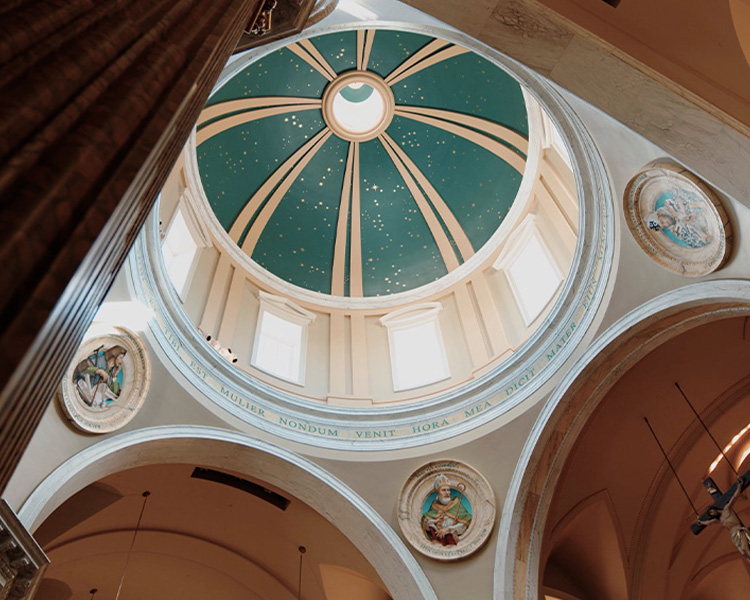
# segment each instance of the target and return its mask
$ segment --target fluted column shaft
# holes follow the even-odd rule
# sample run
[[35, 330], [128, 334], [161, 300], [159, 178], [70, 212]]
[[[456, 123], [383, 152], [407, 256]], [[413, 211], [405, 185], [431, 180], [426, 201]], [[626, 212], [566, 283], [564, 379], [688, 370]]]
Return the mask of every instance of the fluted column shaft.
[[244, 29], [262, 0], [10, 0], [0, 7], [0, 161], [0, 390], [0, 491], [5, 486], [93, 316], [113, 280], [192, 128], [211, 88]]

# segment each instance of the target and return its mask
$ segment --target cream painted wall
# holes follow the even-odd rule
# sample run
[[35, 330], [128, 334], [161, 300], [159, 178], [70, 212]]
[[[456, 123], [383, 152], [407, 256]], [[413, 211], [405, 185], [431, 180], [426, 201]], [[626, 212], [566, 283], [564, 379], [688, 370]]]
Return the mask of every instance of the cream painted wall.
[[[125, 429], [131, 431], [155, 425], [180, 424], [199, 424], [241, 431], [258, 439], [269, 440], [308, 457], [356, 491], [397, 531], [396, 505], [399, 491], [409, 474], [424, 462], [440, 458], [461, 460], [475, 467], [490, 480], [500, 511], [521, 449], [549, 391], [561, 377], [561, 372], [541, 392], [504, 418], [466, 434], [416, 449], [386, 452], [331, 451], [289, 442], [270, 435], [233, 417], [219, 407], [199, 398], [172, 366], [163, 363], [164, 355], [153, 343], [152, 334], [145, 334], [153, 371], [152, 387], [142, 410]], [[598, 334], [629, 311], [665, 291], [677, 288], [692, 281], [667, 272], [642, 253], [624, 226], [618, 205], [616, 237], [619, 245], [608, 304], [601, 312]], [[4, 495], [14, 508], [19, 508], [37, 485], [66, 459], [100, 441], [101, 437], [80, 433], [68, 425], [54, 402], [48, 409]], [[647, 162], [666, 156], [665, 152], [581, 101], [565, 95], [591, 132], [607, 165], [616, 198], [621, 198], [624, 187], [631, 176]], [[416, 557], [440, 598], [491, 598], [497, 536], [495, 532], [485, 547], [475, 557], [447, 566], [423, 557]], [[750, 245], [741, 234], [750, 224], [750, 212], [740, 202], [724, 197], [737, 232], [734, 255], [723, 269], [705, 279], [746, 278], [750, 269]], [[120, 275], [107, 301], [130, 299], [125, 269]], [[397, 5], [399, 18], [413, 18], [408, 8]], [[332, 20], [320, 24], [350, 19], [340, 9]], [[378, 0], [377, 9], [386, 12], [392, 4]], [[243, 327], [252, 326], [252, 311], [248, 310]], [[581, 347], [561, 371], [567, 369], [582, 352]], [[369, 10], [376, 10], [375, 2], [362, 3]], [[377, 334], [384, 345], [385, 332], [381, 327]], [[703, 151], [710, 152], [713, 145], [707, 144]]]
[[[670, 79], [720, 108], [750, 127], [750, 65], [742, 50], [741, 29], [736, 32], [729, 0], [713, 2], [669, 0], [654, 2], [647, 0], [624, 0], [615, 9], [600, 0], [540, 0], [541, 3]], [[739, 25], [742, 17], [741, 12], [736, 12]]]

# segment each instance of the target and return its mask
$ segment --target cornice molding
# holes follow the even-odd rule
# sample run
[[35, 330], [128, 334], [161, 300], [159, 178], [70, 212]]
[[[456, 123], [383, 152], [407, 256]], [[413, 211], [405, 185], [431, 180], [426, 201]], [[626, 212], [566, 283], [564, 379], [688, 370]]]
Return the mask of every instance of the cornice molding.
[[[576, 347], [593, 332], [587, 331], [597, 315], [608, 284], [614, 254], [614, 202], [606, 171], [595, 145], [580, 120], [554, 88], [517, 64], [463, 35], [440, 28], [389, 23], [389, 27], [416, 30], [468, 47], [500, 65], [527, 87], [527, 94], [543, 107], [567, 141], [575, 174], [580, 206], [578, 238], [570, 273], [551, 311], [536, 331], [509, 359], [465, 385], [430, 398], [396, 406], [343, 407], [324, 404], [275, 388], [228, 364], [223, 364], [201, 339], [194, 324], [188, 319], [164, 274], [156, 230], [157, 214], [145, 229], [130, 260], [138, 297], [154, 310], [157, 319], [151, 323], [152, 334], [168, 359], [198, 392], [195, 397], [218, 405], [256, 428], [289, 440], [327, 449], [382, 451], [419, 447], [448, 440], [499, 418], [535, 394], [569, 358]], [[233, 244], [232, 259], [241, 265], [251, 260]], [[189, 182], [198, 177], [196, 166], [188, 164], [186, 169]], [[203, 214], [211, 227], [220, 227], [211, 214]], [[234, 63], [223, 79], [244, 66]]]

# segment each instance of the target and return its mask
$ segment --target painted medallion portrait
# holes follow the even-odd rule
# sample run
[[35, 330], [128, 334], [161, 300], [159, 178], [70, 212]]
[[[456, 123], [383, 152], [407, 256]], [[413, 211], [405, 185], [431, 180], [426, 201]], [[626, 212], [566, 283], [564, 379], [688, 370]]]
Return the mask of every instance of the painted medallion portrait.
[[467, 531], [471, 523], [472, 517], [471, 504], [464, 494], [466, 485], [460, 483], [453, 487], [448, 477], [442, 473], [435, 478], [435, 491], [429, 494], [423, 506], [422, 521], [422, 528], [426, 536], [430, 541], [439, 543], [444, 546], [457, 545], [458, 541]]
[[115, 345], [107, 347], [103, 345], [95, 349], [93, 353], [79, 363], [73, 374], [73, 379], [78, 393], [82, 401], [89, 407], [93, 409], [105, 409], [119, 398], [122, 388], [124, 374], [123, 361], [128, 351], [121, 345]]
[[718, 198], [703, 182], [690, 172], [674, 165], [659, 164], [638, 173], [627, 186], [624, 199], [626, 218], [631, 232], [643, 250], [654, 260], [671, 271], [688, 276], [701, 276], [716, 270], [724, 263], [730, 251], [731, 230], [726, 213]]
[[495, 517], [495, 499], [489, 484], [483, 476], [467, 465], [453, 461], [437, 461], [423, 466], [412, 474], [402, 490], [399, 503], [399, 524], [407, 540], [421, 553], [439, 560], [456, 560], [470, 555], [481, 547], [490, 535]]
[[61, 401], [64, 411], [75, 426], [86, 431], [100, 433], [110, 432], [120, 428], [133, 418], [144, 400], [150, 378], [150, 371], [144, 347], [137, 337], [126, 329], [118, 328], [113, 333], [86, 341], [79, 350], [74, 361], [68, 369], [63, 381]]

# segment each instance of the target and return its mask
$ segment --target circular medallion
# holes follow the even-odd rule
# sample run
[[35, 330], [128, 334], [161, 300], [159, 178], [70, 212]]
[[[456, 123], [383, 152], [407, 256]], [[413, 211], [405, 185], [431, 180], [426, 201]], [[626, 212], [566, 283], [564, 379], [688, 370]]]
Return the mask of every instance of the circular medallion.
[[488, 481], [474, 469], [459, 462], [444, 460], [429, 463], [419, 468], [409, 478], [401, 491], [398, 514], [400, 527], [405, 537], [418, 552], [435, 559], [446, 561], [458, 560], [473, 554], [486, 542], [492, 531], [496, 510], [494, 495]]
[[65, 374], [62, 384], [61, 404], [68, 417], [75, 426], [85, 431], [96, 433], [107, 433], [121, 428], [133, 418], [144, 401], [150, 380], [150, 366], [143, 344], [134, 334], [123, 328], [116, 328], [116, 332], [85, 341]]
[[629, 229], [642, 249], [653, 259], [665, 268], [678, 274], [693, 277], [709, 274], [719, 268], [726, 260], [730, 252], [731, 229], [727, 214], [718, 198], [699, 178], [683, 168], [668, 164], [657, 164], [639, 173], [629, 182], [624, 195], [624, 208]]
[[339, 137], [348, 141], [364, 142], [375, 138], [387, 129], [394, 115], [395, 105], [393, 93], [391, 89], [380, 76], [371, 71], [347, 71], [332, 81], [325, 90], [322, 101], [322, 111], [326, 124]]

